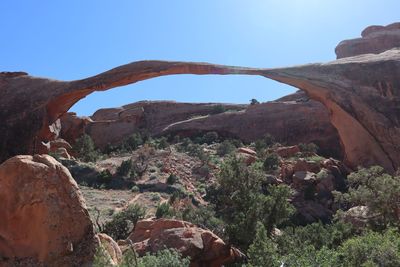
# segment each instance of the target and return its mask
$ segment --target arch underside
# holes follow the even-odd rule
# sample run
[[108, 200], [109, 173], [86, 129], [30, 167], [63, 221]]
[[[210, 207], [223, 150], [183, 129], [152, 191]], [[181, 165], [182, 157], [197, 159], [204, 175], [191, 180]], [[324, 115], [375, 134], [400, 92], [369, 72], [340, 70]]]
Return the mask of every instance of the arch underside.
[[[12, 117], [3, 114], [3, 121], [8, 122], [11, 129], [29, 118], [40, 126], [32, 127], [31, 132], [24, 136], [30, 140], [21, 140], [20, 144], [25, 145], [31, 150], [35, 150], [34, 140], [48, 141], [56, 135], [50, 126], [62, 115], [68, 111], [76, 102], [95, 91], [102, 91], [148, 79], [166, 75], [183, 74], [195, 74], [199, 75], [212, 74], [226, 75], [235, 74], [258, 75], [293, 86], [306, 92], [310, 98], [319, 101], [329, 110], [332, 123], [338, 131], [344, 150], [347, 161], [351, 166], [378, 164], [393, 172], [399, 166], [400, 160], [397, 146], [400, 142], [397, 138], [399, 126], [393, 123], [400, 114], [396, 113], [393, 119], [393, 108], [398, 108], [392, 104], [398, 100], [398, 82], [400, 75], [400, 51], [389, 51], [378, 55], [368, 55], [342, 59], [326, 64], [313, 64], [281, 69], [266, 69], [235, 67], [203, 63], [158, 61], [146, 61], [134, 62], [85, 79], [67, 82], [32, 77], [24, 74], [5, 78], [0, 76], [0, 90], [6, 93], [1, 103], [9, 109]], [[30, 89], [29, 94], [19, 94], [19, 99], [15, 99], [15, 93]], [[382, 92], [382, 82], [390, 87], [390, 92]], [[16, 136], [9, 132], [6, 138], [13, 138], [14, 144]], [[2, 149], [8, 149], [7, 142], [2, 142]], [[380, 103], [384, 106], [377, 110], [376, 103]], [[385, 71], [381, 73], [377, 71], [377, 66]], [[14, 98], [17, 102], [10, 106]], [[376, 87], [379, 80], [381, 87]]]

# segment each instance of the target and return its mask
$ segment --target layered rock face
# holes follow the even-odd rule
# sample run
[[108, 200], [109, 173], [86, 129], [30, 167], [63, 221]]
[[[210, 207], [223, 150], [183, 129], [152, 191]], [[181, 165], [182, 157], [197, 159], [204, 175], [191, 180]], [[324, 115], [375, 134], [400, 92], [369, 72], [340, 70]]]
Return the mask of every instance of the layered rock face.
[[185, 257], [191, 257], [191, 267], [198, 267], [203, 266], [218, 267], [241, 260], [244, 256], [240, 251], [224, 243], [224, 241], [210, 231], [198, 227], [188, 222], [169, 219], [162, 219], [154, 220], [150, 219], [138, 222], [133, 233], [127, 238], [132, 241], [136, 252], [140, 255], [144, 255], [147, 252], [156, 252], [165, 248], [173, 248], [180, 252]]
[[[189, 136], [210, 131], [217, 131], [221, 136], [234, 137], [249, 142], [254, 141], [268, 133], [272, 134], [280, 143], [294, 144], [315, 142], [321, 149], [323, 154], [341, 158], [342, 154], [338, 135], [336, 130], [329, 121], [329, 113], [321, 103], [310, 99], [301, 91], [276, 101], [254, 105], [201, 104], [167, 102], [163, 101], [153, 102], [144, 101], [113, 109], [102, 109], [94, 113], [89, 119], [76, 117], [74, 114], [68, 113], [61, 118], [61, 137], [72, 143], [77, 138], [76, 134], [85, 132], [91, 136], [97, 147], [103, 148], [108, 144], [116, 145], [136, 131], [145, 131], [154, 136], [166, 134], [178, 134], [182, 136]], [[229, 111], [216, 114], [215, 109], [218, 105]]]
[[396, 47], [400, 47], [400, 23], [394, 23], [387, 26], [370, 26], [365, 29], [361, 34], [362, 38], [353, 39], [340, 42], [336, 48], [335, 51], [338, 59], [348, 57], [364, 54], [368, 54], [370, 53], [377, 54]]
[[[157, 135], [162, 133], [165, 127], [174, 123], [198, 117], [207, 116], [210, 114], [215, 114], [219, 104], [205, 104], [183, 103], [178, 103], [170, 101], [142, 101], [117, 108], [101, 109], [97, 111], [89, 118], [79, 118], [74, 114], [68, 113], [61, 117], [61, 122], [62, 126], [61, 137], [72, 143], [75, 141], [76, 137], [85, 132], [90, 135], [98, 147], [103, 148], [108, 144], [116, 145], [133, 133], [139, 130], [144, 131], [152, 135]], [[243, 110], [247, 105], [235, 105], [223, 104], [224, 108], [228, 110]], [[78, 135], [72, 133], [79, 133]]]
[[[43, 142], [51, 141], [60, 131], [57, 121], [59, 117], [67, 112], [70, 107], [80, 99], [95, 91], [101, 91], [155, 77], [174, 74], [236, 74], [259, 75], [294, 86], [306, 92], [310, 98], [320, 102], [329, 110], [331, 122], [338, 131], [343, 146], [346, 160], [351, 166], [363, 165], [365, 166], [377, 164], [392, 172], [400, 166], [399, 128], [400, 116], [399, 108], [400, 74], [400, 51], [396, 42], [389, 42], [376, 51], [364, 50], [381, 54], [367, 54], [344, 58], [324, 64], [311, 64], [289, 68], [269, 69], [253, 69], [201, 63], [150, 61], [135, 62], [83, 80], [64, 82], [32, 77], [23, 73], [0, 73], [0, 90], [2, 97], [0, 101], [0, 118], [2, 122], [0, 126], [0, 162], [13, 155], [37, 152]], [[367, 42], [381, 30], [374, 27], [364, 32], [364, 38]], [[385, 28], [389, 31], [396, 31], [398, 23]], [[352, 51], [349, 55], [356, 54]]]
[[87, 266], [93, 258], [96, 243], [93, 229], [85, 203], [76, 183], [67, 169], [50, 156], [44, 155], [36, 155], [32, 156], [19, 156], [9, 159], [0, 166], [0, 266]]

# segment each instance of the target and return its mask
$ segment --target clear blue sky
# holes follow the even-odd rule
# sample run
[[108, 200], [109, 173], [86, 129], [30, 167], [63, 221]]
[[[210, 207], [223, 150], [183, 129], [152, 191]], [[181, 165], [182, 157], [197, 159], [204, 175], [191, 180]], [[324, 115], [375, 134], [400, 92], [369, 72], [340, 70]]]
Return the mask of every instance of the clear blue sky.
[[[400, 0], [198, 0], [117, 0], [42, 0], [38, 1], [20, 0], [2, 0], [0, 4], [1, 43], [0, 48], [0, 71], [26, 71], [32, 75], [65, 80], [79, 79], [99, 73], [122, 64], [145, 59], [197, 61], [256, 67], [274, 67], [328, 61], [335, 59], [334, 49], [339, 41], [359, 36], [362, 29], [371, 24], [388, 24], [400, 20]], [[247, 103], [252, 97], [262, 101], [272, 100], [296, 90], [261, 77], [231, 76], [199, 76], [186, 75], [162, 77], [100, 93], [95, 93], [77, 103], [71, 110], [81, 115], [89, 115], [99, 108], [119, 106], [140, 100], [171, 100], [193, 102], [218, 102]]]

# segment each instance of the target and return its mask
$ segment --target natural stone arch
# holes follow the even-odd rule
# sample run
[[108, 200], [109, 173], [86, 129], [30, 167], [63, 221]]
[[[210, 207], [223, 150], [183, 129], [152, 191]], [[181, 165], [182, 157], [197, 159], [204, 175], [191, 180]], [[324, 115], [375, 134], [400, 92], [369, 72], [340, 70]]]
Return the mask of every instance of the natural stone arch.
[[[389, 171], [393, 171], [400, 165], [400, 156], [398, 144], [400, 144], [399, 129], [400, 113], [396, 111], [399, 100], [400, 50], [393, 49], [378, 55], [366, 55], [342, 59], [325, 64], [313, 64], [289, 68], [273, 69], [262, 69], [235, 67], [203, 63], [156, 61], [143, 61], [130, 63], [92, 77], [80, 80], [67, 82], [32, 77], [24, 73], [0, 73], [0, 89], [3, 96], [0, 102], [2, 113], [0, 117], [3, 122], [0, 133], [1, 141], [0, 145], [1, 161], [12, 155], [36, 152], [40, 150], [40, 143], [51, 140], [57, 133], [56, 120], [78, 101], [94, 91], [102, 91], [148, 79], [165, 75], [182, 74], [218, 74], [222, 75], [231, 74], [261, 75], [293, 86], [305, 91], [313, 99], [321, 102], [330, 110], [332, 123], [338, 130], [344, 149], [347, 162], [353, 166], [378, 164], [383, 166]], [[18, 134], [24, 130], [23, 136]]]

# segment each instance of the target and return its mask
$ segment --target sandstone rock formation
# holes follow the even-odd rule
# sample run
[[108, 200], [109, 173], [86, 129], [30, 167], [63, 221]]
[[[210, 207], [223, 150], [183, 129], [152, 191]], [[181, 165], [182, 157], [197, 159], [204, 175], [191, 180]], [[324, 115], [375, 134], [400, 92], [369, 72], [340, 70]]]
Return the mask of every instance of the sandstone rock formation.
[[30, 154], [40, 151], [43, 145], [58, 136], [60, 130], [58, 118], [69, 110], [72, 105], [94, 91], [102, 91], [140, 81], [164, 75], [181, 74], [256, 74], [254, 69], [222, 66], [213, 64], [158, 61], [140, 61], [118, 67], [98, 75], [84, 79], [69, 82], [33, 77], [23, 72], [0, 72], [0, 90], [1, 94], [0, 105], [0, 146], [0, 163], [13, 155]]
[[[337, 128], [344, 151], [346, 160], [351, 166], [379, 164], [391, 173], [400, 166], [400, 114], [399, 110], [400, 94], [400, 49], [394, 48], [378, 54], [368, 54], [345, 58], [323, 64], [311, 64], [289, 68], [269, 69], [255, 69], [224, 66], [211, 64], [155, 61], [141, 61], [118, 67], [104, 73], [82, 80], [67, 82], [32, 77], [23, 73], [0, 73], [0, 91], [2, 95], [0, 102], [0, 120], [0, 162], [13, 155], [34, 152], [45, 142], [51, 141], [60, 131], [57, 121], [75, 103], [80, 99], [95, 91], [100, 91], [159, 76], [175, 74], [238, 74], [259, 75], [294, 86], [306, 92], [309, 97], [322, 103], [329, 111], [332, 124]], [[365, 38], [372, 35], [374, 30], [364, 32]], [[391, 43], [381, 49], [391, 49], [394, 44]]]
[[32, 156], [19, 156], [9, 159], [0, 166], [0, 266], [34, 266], [42, 264], [46, 266], [86, 266], [92, 259], [96, 245], [92, 224], [83, 198], [75, 182], [67, 169], [50, 156], [46, 155], [36, 155]]
[[372, 53], [377, 54], [385, 51], [395, 47], [400, 47], [400, 23], [394, 23], [387, 26], [370, 26], [365, 29], [361, 34], [362, 38], [353, 39], [349, 40], [345, 40], [339, 43], [335, 50], [338, 59], [340, 58]]
[[215, 113], [215, 109], [219, 104], [203, 104], [181, 103], [162, 101], [143, 101], [112, 109], [102, 109], [96, 112], [89, 118], [79, 118], [74, 114], [68, 113], [61, 117], [61, 137], [73, 143], [77, 137], [85, 132], [91, 136], [97, 147], [104, 148], [107, 144], [116, 145], [136, 131], [144, 131], [154, 136], [165, 134], [188, 136], [215, 130], [221, 136], [238, 138], [247, 142], [251, 142], [263, 137], [267, 133], [273, 135], [277, 141], [289, 144], [307, 143], [314, 142], [321, 148], [322, 154], [341, 158], [342, 154], [339, 138], [336, 130], [329, 121], [329, 114], [322, 104], [316, 101], [309, 100], [305, 93], [301, 91], [279, 100], [255, 105], [237, 105], [221, 104], [229, 112]]
[[245, 256], [240, 251], [224, 243], [224, 241], [210, 231], [202, 229], [188, 222], [169, 219], [161, 219], [155, 220], [149, 219], [138, 222], [133, 233], [129, 237], [136, 251], [139, 255], [143, 255], [147, 252], [156, 252], [166, 247], [177, 249], [182, 255], [191, 257], [191, 267], [197, 267], [204, 266], [217, 267], [240, 260]]

